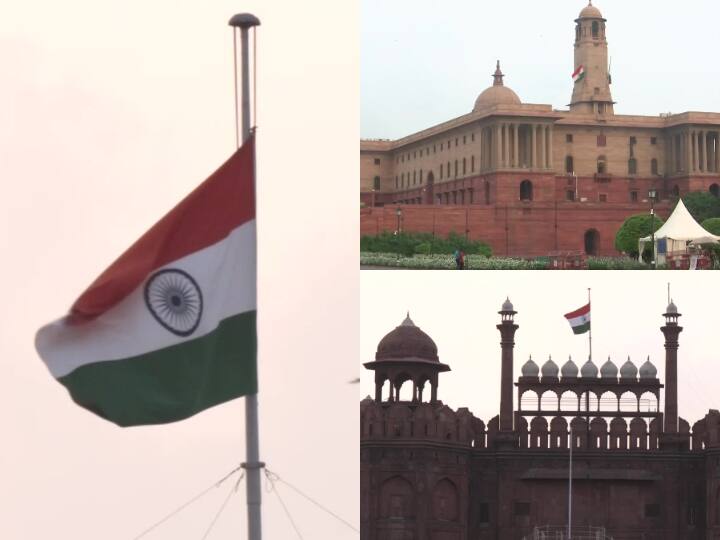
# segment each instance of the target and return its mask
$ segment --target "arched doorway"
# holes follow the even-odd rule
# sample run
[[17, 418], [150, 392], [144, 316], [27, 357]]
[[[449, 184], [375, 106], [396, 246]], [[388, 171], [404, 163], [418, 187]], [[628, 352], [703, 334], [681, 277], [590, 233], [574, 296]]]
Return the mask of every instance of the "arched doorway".
[[709, 191], [712, 195], [716, 197], [720, 197], [720, 187], [716, 182], [709, 187]]
[[434, 202], [434, 175], [432, 171], [430, 171], [427, 176], [427, 181], [426, 186], [424, 189], [424, 199], [423, 203], [425, 204], [432, 205]]
[[599, 245], [600, 241], [599, 232], [594, 229], [590, 229], [585, 232], [584, 237], [584, 248], [587, 255], [593, 256], [598, 254]]
[[531, 180], [523, 180], [520, 184], [520, 201], [533, 201], [533, 186]]

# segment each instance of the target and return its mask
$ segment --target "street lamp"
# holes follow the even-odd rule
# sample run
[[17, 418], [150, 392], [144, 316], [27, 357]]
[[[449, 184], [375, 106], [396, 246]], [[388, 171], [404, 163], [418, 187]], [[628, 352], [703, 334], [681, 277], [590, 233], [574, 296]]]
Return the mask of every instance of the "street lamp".
[[396, 210], [397, 222], [397, 229], [399, 235], [401, 232], [402, 209], [399, 206]]
[[656, 259], [655, 254], [656, 250], [655, 245], [654, 215], [654, 201], [657, 195], [657, 191], [652, 187], [648, 192], [648, 196], [651, 202], [651, 231], [652, 253], [652, 268], [656, 270]]

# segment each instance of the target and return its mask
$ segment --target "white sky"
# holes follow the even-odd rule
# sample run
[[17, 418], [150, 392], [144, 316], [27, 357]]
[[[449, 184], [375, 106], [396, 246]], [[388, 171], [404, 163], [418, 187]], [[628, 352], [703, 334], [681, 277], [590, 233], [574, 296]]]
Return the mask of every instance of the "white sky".
[[[234, 149], [231, 15], [243, 11], [254, 12], [264, 23], [258, 32], [259, 307], [261, 456], [272, 470], [357, 525], [358, 495], [357, 430], [357, 387], [346, 383], [357, 374], [358, 323], [356, 184], [337, 181], [357, 176], [359, 57], [356, 8], [346, 2], [234, 1], [200, 2], [163, 0], [110, 3], [85, 0], [27, 2], [2, 2], [0, 25], [0, 242], [3, 307], [0, 317], [0, 418], [3, 446], [0, 452], [0, 537], [17, 540], [51, 538], [127, 540], [232, 469], [244, 457], [244, 415], [242, 399], [222, 405], [183, 422], [165, 426], [121, 429], [74, 405], [34, 352], [33, 339], [36, 328], [62, 315], [87, 285], [134, 240], [229, 156]], [[146, 538], [150, 540], [200, 538], [226, 493], [225, 486]], [[286, 489], [282, 494], [305, 538], [340, 540], [358, 537]], [[245, 538], [244, 484], [209, 538]], [[292, 538], [294, 534], [274, 494], [264, 493], [265, 538]]]
[[[367, 138], [397, 138], [470, 112], [479, 93], [491, 84], [496, 60], [500, 59], [506, 82], [524, 102], [550, 104], [555, 108], [566, 108], [572, 93], [574, 22], [587, 0], [538, 1], [532, 0], [511, 0], [504, 2], [457, 0], [440, 4], [431, 0], [363, 0], [361, 34], [361, 136]], [[720, 4], [714, 0], [694, 0], [687, 4], [672, 0], [599, 0], [594, 3], [607, 20], [607, 36], [613, 76], [612, 93], [618, 114], [656, 115], [664, 112], [720, 111], [718, 96], [720, 73], [709, 60], [718, 56], [717, 22], [720, 18]]]
[[[499, 412], [500, 370], [500, 335], [495, 325], [501, 321], [497, 313], [508, 294], [513, 303], [519, 328], [515, 334], [514, 381], [530, 353], [540, 367], [550, 355], [560, 367], [570, 354], [578, 366], [585, 362], [588, 352], [588, 334], [574, 335], [563, 315], [587, 304], [587, 287], [592, 289], [591, 320], [593, 335], [593, 359], [598, 368], [610, 356], [619, 368], [629, 355], [639, 368], [649, 354], [664, 384], [664, 337], [660, 331], [667, 302], [667, 284], [670, 280], [672, 297], [682, 314], [678, 368], [679, 415], [692, 424], [703, 417], [710, 408], [720, 408], [717, 386], [716, 307], [720, 299], [715, 272], [646, 271], [566, 272], [536, 271], [515, 272], [389, 271], [363, 271], [361, 275], [361, 362], [373, 361], [378, 341], [402, 322], [408, 309], [413, 321], [436, 342], [441, 363], [449, 364], [452, 371], [440, 374], [438, 397], [453, 408], [467, 407], [486, 423]], [[361, 394], [374, 396], [373, 373], [362, 369]]]

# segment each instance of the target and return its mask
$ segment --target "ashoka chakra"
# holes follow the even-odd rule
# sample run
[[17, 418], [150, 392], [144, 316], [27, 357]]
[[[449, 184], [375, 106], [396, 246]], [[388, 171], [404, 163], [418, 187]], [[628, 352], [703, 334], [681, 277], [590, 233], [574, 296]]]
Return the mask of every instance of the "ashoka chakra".
[[163, 269], [152, 275], [148, 280], [145, 286], [144, 294], [146, 305], [153, 316], [161, 325], [174, 334], [181, 336], [190, 336], [197, 328], [201, 318], [203, 305], [202, 294], [200, 289], [195, 280], [187, 273], [178, 269]]

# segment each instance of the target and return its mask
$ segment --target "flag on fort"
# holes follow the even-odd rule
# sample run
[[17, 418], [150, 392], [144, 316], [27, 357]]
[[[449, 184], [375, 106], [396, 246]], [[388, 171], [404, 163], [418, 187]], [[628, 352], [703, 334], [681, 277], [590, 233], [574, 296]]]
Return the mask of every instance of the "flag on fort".
[[213, 174], [151, 228], [97, 278], [74, 303], [68, 315], [38, 330], [35, 341], [36, 349], [53, 376], [66, 387], [75, 403], [120, 426], [166, 423], [183, 419], [214, 405], [257, 391], [256, 348], [256, 241], [254, 175], [254, 141], [252, 137]]
[[574, 83], [575, 83], [581, 80], [585, 75], [585, 70], [583, 65], [581, 65], [573, 72], [572, 77]]
[[570, 324], [574, 334], [581, 334], [590, 330], [590, 302], [588, 304], [574, 311], [564, 315]]

